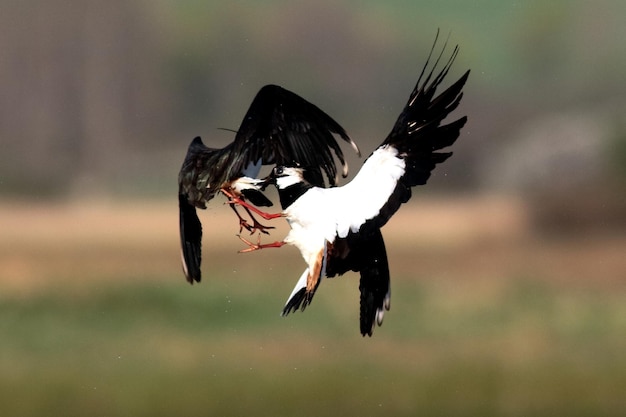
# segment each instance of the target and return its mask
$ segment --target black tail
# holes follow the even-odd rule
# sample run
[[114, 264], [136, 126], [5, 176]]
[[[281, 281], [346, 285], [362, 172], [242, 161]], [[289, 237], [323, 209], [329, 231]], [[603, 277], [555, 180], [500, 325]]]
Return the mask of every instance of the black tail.
[[201, 272], [200, 268], [201, 260], [201, 251], [202, 227], [196, 212], [196, 208], [188, 202], [187, 196], [179, 192], [179, 214], [181, 246], [183, 268], [187, 281], [192, 284], [201, 281]]

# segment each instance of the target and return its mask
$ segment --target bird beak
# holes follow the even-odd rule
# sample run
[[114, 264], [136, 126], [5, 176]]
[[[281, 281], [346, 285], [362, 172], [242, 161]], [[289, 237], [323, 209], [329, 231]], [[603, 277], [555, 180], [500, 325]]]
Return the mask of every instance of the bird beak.
[[276, 185], [276, 178], [273, 174], [273, 171], [272, 173], [260, 181], [262, 182], [259, 183], [261, 191], [265, 191], [266, 188], [270, 185]]

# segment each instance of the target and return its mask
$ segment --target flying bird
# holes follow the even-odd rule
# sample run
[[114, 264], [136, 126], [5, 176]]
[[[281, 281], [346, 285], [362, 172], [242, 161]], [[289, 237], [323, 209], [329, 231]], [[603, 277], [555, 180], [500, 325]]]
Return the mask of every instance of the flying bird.
[[[292, 164], [275, 167], [266, 182], [277, 187], [283, 213], [291, 228], [283, 241], [265, 244], [251, 242], [240, 237], [249, 247], [245, 252], [268, 247], [278, 247], [289, 243], [299, 249], [307, 265], [283, 309], [283, 316], [298, 309], [303, 310], [310, 304], [322, 278], [340, 275], [350, 270], [360, 273], [360, 332], [371, 337], [375, 324], [381, 325], [385, 310], [390, 309], [390, 276], [384, 241], [380, 230], [401, 205], [410, 199], [412, 187], [426, 183], [436, 165], [451, 157], [451, 152], [437, 152], [455, 143], [467, 119], [465, 116], [446, 124], [441, 123], [458, 105], [463, 95], [462, 89], [469, 75], [469, 70], [443, 92], [436, 96], [437, 89], [448, 73], [458, 53], [457, 45], [439, 73], [434, 73], [445, 51], [445, 44], [438, 57], [433, 59], [436, 40], [406, 105], [385, 140], [371, 154], [353, 179], [342, 187], [322, 188], [307, 180], [308, 166]], [[431, 59], [436, 60], [428, 72]]]
[[[310, 168], [309, 181], [320, 187], [325, 187], [324, 175], [330, 186], [336, 185], [338, 180], [337, 168], [334, 157], [342, 164], [342, 176], [347, 176], [348, 167], [341, 149], [334, 135], [349, 143], [360, 157], [360, 152], [356, 144], [339, 124], [319, 108], [294, 93], [275, 85], [266, 85], [258, 92], [245, 115], [232, 143], [221, 149], [206, 147], [200, 137], [195, 137], [190, 144], [178, 176], [179, 190], [179, 220], [183, 271], [188, 282], [201, 282], [201, 252], [202, 226], [195, 209], [205, 209], [207, 203], [220, 192], [225, 195], [239, 219], [240, 231], [245, 228], [253, 233], [256, 229], [263, 232], [270, 227], [260, 224], [252, 215], [251, 210], [268, 220], [282, 214], [266, 214], [254, 206], [271, 206], [272, 202], [260, 191], [262, 180], [257, 178], [263, 165], [301, 164]], [[251, 226], [237, 211], [235, 206], [243, 206], [254, 222]]]

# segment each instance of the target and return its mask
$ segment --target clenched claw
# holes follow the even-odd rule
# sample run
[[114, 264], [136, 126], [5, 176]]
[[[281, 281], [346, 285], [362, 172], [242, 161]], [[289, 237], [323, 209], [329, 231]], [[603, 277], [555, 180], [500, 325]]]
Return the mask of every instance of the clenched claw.
[[232, 208], [236, 205], [239, 205], [259, 215], [265, 219], [265, 220], [269, 220], [282, 217], [285, 215], [282, 213], [267, 213], [248, 203], [244, 200], [225, 190], [221, 189], [222, 193], [228, 197], [227, 204], [230, 204]]
[[239, 220], [239, 226], [240, 228], [239, 233], [241, 233], [244, 228], [252, 233], [254, 233], [253, 227], [249, 224], [247, 220], [246, 220], [241, 216], [237, 210], [235, 205], [234, 204], [230, 204], [231, 209], [234, 211], [237, 216]]
[[250, 233], [250, 235], [254, 234], [257, 230], [264, 234], [269, 234], [267, 230], [276, 228], [272, 226], [266, 226], [262, 224], [254, 217], [252, 213], [248, 208], [244, 206], [244, 208], [250, 217], [253, 223], [252, 225], [245, 219], [240, 215], [236, 208], [236, 202], [228, 202], [229, 206], [233, 209], [239, 220], [239, 228], [240, 226], [239, 234], [245, 229]]
[[241, 218], [239, 220], [239, 224], [240, 228], [239, 233], [240, 233], [245, 229], [251, 233], [249, 234], [253, 234], [254, 232], [253, 228], [245, 219]]
[[[250, 210], [246, 207], [244, 207], [253, 222], [253, 226], [250, 226], [250, 224], [246, 222], [247, 227], [246, 228], [250, 233], [250, 235], [253, 235], [257, 230], [261, 233], [268, 235], [270, 234], [267, 230], [271, 229], [275, 229], [275, 227], [271, 226], [266, 226], [262, 224], [255, 218]], [[241, 228], [240, 231], [241, 233]]]

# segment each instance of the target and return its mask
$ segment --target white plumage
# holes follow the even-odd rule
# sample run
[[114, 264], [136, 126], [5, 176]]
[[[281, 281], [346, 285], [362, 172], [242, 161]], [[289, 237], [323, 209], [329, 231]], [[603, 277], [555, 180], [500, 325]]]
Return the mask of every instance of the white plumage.
[[[291, 228], [283, 242], [297, 247], [305, 261], [309, 266], [300, 277], [288, 299], [287, 303], [301, 290], [311, 285], [311, 280], [320, 281], [326, 274], [326, 243], [334, 243], [336, 238], [346, 238], [349, 232], [356, 233], [366, 221], [375, 217], [394, 191], [398, 181], [405, 173], [405, 161], [398, 157], [398, 151], [391, 146], [384, 145], [375, 150], [352, 181], [341, 187], [325, 188], [312, 187], [287, 208], [283, 212]], [[284, 168], [282, 175], [276, 179], [278, 189], [284, 189], [303, 181], [302, 170], [298, 168]], [[385, 309], [378, 308], [376, 315], [376, 322], [381, 325]], [[314, 266], [321, 252], [324, 261], [318, 271]], [[390, 302], [390, 294], [387, 294], [385, 304], [388, 311]], [[308, 277], [312, 271], [318, 277]]]
[[[350, 231], [356, 233], [364, 222], [377, 215], [394, 190], [400, 177], [404, 174], [405, 161], [397, 157], [398, 153], [395, 148], [386, 145], [379, 148], [369, 157], [353, 180], [341, 187], [325, 188], [314, 187], [310, 189], [283, 211], [291, 228], [284, 241], [298, 247], [304, 253], [318, 253], [325, 240], [333, 244], [336, 237], [345, 238]], [[297, 168], [284, 168], [282, 177], [277, 178], [277, 187], [283, 189], [303, 180], [302, 171]]]
[[444, 125], [443, 120], [457, 107], [462, 97], [462, 89], [469, 75], [469, 71], [439, 95], [435, 96], [436, 90], [447, 74], [458, 51], [455, 47], [451, 57], [439, 73], [433, 74], [441, 55], [429, 73], [426, 72], [427, 62], [407, 103], [388, 136], [366, 161], [353, 180], [341, 187], [323, 188], [309, 182], [307, 167], [296, 163], [292, 166], [276, 166], [267, 181], [276, 185], [285, 216], [291, 229], [283, 241], [265, 245], [250, 244], [250, 250], [280, 246], [285, 243], [297, 246], [308, 266], [300, 277], [283, 310], [283, 314], [306, 307], [311, 301], [322, 278], [340, 275], [350, 270], [360, 272], [361, 333], [371, 335], [374, 326], [382, 322], [384, 311], [390, 307], [390, 279], [386, 250], [380, 229], [410, 196], [412, 187], [426, 183], [436, 165], [451, 157], [451, 152], [438, 152], [454, 143], [467, 119], [463, 117]]

